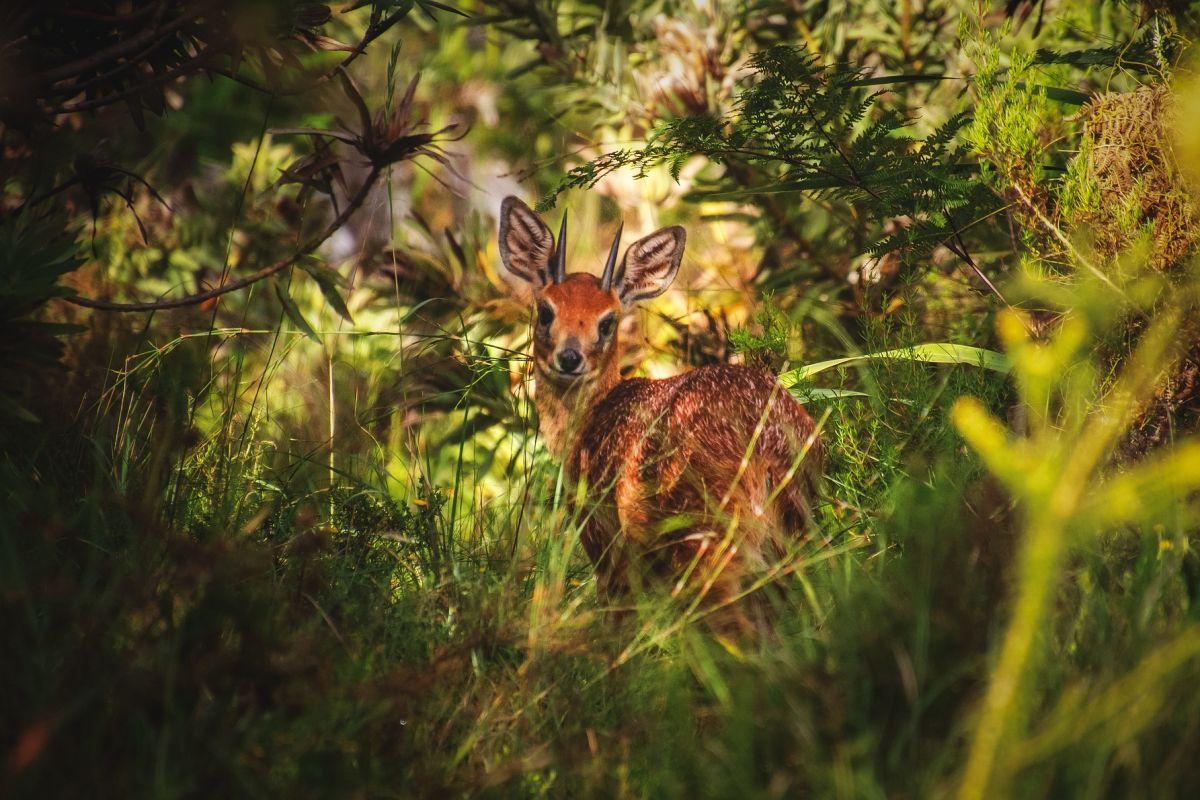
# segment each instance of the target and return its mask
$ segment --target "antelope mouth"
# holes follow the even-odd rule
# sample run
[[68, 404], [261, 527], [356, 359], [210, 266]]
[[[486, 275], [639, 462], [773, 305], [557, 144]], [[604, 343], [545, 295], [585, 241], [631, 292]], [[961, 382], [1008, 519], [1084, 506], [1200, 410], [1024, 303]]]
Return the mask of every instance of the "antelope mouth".
[[564, 371], [552, 366], [543, 366], [539, 371], [544, 377], [554, 382], [565, 385], [569, 385], [577, 382], [587, 376], [587, 372], [582, 370], [571, 372]]

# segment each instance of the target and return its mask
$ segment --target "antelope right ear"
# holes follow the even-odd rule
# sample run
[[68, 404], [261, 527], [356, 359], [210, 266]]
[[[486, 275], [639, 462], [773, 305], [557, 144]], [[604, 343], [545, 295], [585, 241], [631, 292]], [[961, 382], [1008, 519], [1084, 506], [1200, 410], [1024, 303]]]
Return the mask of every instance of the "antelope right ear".
[[501, 204], [498, 243], [503, 264], [509, 274], [536, 287], [544, 286], [551, 281], [551, 261], [554, 251], [554, 239], [550, 231], [533, 210], [517, 197], [508, 195]]
[[637, 302], [655, 297], [665, 292], [674, 280], [680, 266], [686, 239], [685, 229], [680, 226], [671, 226], [657, 231], [633, 243], [627, 251], [616, 279], [615, 287], [623, 305], [629, 306]]

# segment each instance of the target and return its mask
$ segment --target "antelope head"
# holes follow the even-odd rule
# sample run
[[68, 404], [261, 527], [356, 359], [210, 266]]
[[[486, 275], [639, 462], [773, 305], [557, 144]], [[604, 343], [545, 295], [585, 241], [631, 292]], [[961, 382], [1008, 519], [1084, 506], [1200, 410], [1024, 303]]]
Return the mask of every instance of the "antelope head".
[[629, 312], [636, 303], [665, 293], [677, 274], [685, 244], [685, 230], [679, 226], [665, 227], [631, 244], [618, 264], [621, 227], [617, 230], [600, 277], [584, 272], [567, 273], [566, 263], [567, 215], [563, 214], [557, 240], [540, 218], [520, 200], [511, 196], [502, 201], [498, 246], [507, 273], [530, 288], [533, 306], [534, 366], [540, 383], [546, 382], [560, 392], [576, 386], [617, 381], [617, 332], [622, 315]]

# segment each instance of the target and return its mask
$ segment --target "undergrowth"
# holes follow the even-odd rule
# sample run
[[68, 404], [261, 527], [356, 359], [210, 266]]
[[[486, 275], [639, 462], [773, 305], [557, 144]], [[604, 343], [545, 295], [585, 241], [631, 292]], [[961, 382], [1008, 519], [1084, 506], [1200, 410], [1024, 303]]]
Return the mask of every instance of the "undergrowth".
[[[10, 752], [11, 788], [20, 794], [276, 795], [310, 796], [377, 795], [739, 796], [931, 794], [946, 789], [962, 764], [976, 698], [988, 684], [992, 642], [1004, 624], [1020, 517], [982, 465], [965, 451], [947, 412], [955, 398], [973, 394], [1002, 415], [1013, 401], [1004, 378], [981, 370], [884, 359], [829, 375], [829, 383], [857, 382], [869, 395], [814, 404], [832, 452], [818, 532], [796, 552], [771, 592], [778, 631], [756, 646], [713, 639], [701, 625], [682, 625], [647, 597], [630, 627], [615, 627], [600, 613], [553, 465], [541, 458], [513, 477], [511, 494], [481, 502], [465, 450], [452, 444], [426, 454], [426, 473], [454, 476], [440, 485], [422, 479], [399, 497], [377, 471], [329, 472], [326, 463], [281, 458], [245, 399], [229, 405], [209, 438], [188, 442], [183, 422], [167, 411], [186, 400], [162, 395], [171, 358], [124, 379], [125, 413], [88, 421], [87, 447], [67, 476], [54, 440], [4, 461], [7, 514], [2, 521], [6, 695], [5, 719], [26, 719]], [[1036, 680], [1046, 693], [1102, 691], [1193, 616], [1198, 572], [1186, 538], [1113, 533], [1076, 553], [1043, 638], [1056, 657], [1039, 665]], [[1132, 741], [1069, 742], [1021, 773], [1022, 786], [1037, 792], [1085, 786], [1155, 785], [1174, 792], [1188, 773], [1180, 759], [1195, 743], [1185, 669], [1152, 687], [1158, 722]], [[920, 333], [892, 326], [869, 340], [895, 345]], [[1117, 746], [1140, 753], [1136, 762], [1097, 755]], [[1065, 713], [1036, 701], [1029, 715]], [[78, 429], [54, 432], [66, 448]]]

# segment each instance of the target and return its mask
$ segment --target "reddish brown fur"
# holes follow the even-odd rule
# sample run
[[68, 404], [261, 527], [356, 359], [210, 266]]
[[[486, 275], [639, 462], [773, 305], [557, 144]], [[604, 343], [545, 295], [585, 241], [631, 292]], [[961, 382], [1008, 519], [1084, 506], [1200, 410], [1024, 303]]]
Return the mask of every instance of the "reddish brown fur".
[[[708, 366], [667, 380], [621, 379], [617, 367], [619, 317], [638, 301], [659, 296], [673, 281], [683, 254], [687, 232], [676, 226], [661, 229], [631, 244], [609, 284], [583, 272], [567, 275], [553, 236], [536, 214], [517, 198], [509, 197], [501, 204], [500, 252], [508, 274], [532, 287], [535, 305], [534, 350], [540, 430], [546, 445], [563, 461], [569, 480], [585, 485], [582, 542], [595, 567], [602, 594], [613, 596], [656, 574], [677, 583], [686, 575], [707, 594], [707, 601], [723, 604], [743, 590], [745, 574], [764, 567], [785, 549], [785, 538], [801, 531], [811, 518], [809, 502], [824, 452], [809, 415], [769, 373], [738, 366]], [[613, 244], [609, 265], [614, 267], [618, 246]]]
[[[561, 284], [547, 286], [538, 296], [552, 302], [558, 314], [547, 335], [535, 336], [535, 362], [540, 377], [537, 396], [544, 438], [563, 459], [571, 482], [583, 479], [588, 487], [582, 539], [605, 595], [617, 594], [654, 573], [674, 581], [697, 560], [693, 573], [699, 579], [715, 578], [709, 598], [721, 602], [739, 592], [745, 572], [764, 566], [784, 550], [784, 538], [799, 533], [810, 519], [809, 498], [824, 452], [811, 418], [771, 374], [741, 366], [709, 366], [664, 380], [620, 379], [616, 366], [617, 333], [607, 343], [596, 340], [595, 324], [602, 315], [621, 306], [612, 292], [602, 292], [596, 277], [573, 273]], [[556, 382], [547, 367], [557, 342], [573, 335], [585, 344], [590, 376], [567, 385]], [[732, 529], [733, 553], [720, 545]]]
[[654, 571], [674, 577], [705, 552], [720, 561], [722, 539], [731, 531], [736, 551], [716, 589], [719, 597], [738, 590], [744, 570], [763, 568], [783, 554], [786, 536], [799, 533], [811, 518], [808, 499], [822, 453], [819, 441], [809, 442], [815, 424], [801, 406], [768, 374], [741, 366], [706, 366], [666, 380], [633, 379], [622, 381], [589, 409], [567, 461], [569, 475], [586, 479], [594, 510], [583, 531], [583, 543], [591, 559], [608, 574], [601, 575], [606, 591], [621, 590], [638, 577], [629, 575], [630, 563], [645, 561]]

